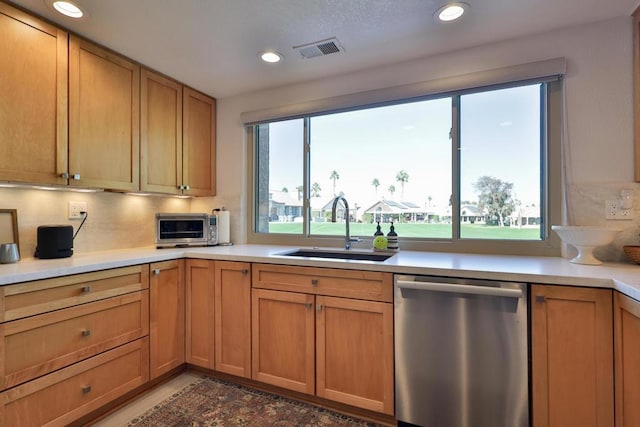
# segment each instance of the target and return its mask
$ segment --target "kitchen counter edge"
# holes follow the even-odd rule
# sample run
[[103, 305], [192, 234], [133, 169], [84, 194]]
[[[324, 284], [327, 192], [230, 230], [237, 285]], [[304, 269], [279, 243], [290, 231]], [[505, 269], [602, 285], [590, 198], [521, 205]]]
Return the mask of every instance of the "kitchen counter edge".
[[77, 254], [69, 258], [46, 260], [27, 258], [17, 263], [0, 265], [0, 285], [4, 285], [140, 264], [183, 258], [193, 258], [317, 267], [375, 271], [405, 274], [442, 276], [576, 286], [611, 288], [640, 301], [640, 266], [633, 264], [611, 263], [595, 266], [573, 264], [564, 258], [445, 253], [435, 252], [401, 251], [384, 262], [288, 257], [282, 254], [299, 247], [247, 244], [243, 245], [191, 248], [158, 249], [151, 247], [94, 252]]

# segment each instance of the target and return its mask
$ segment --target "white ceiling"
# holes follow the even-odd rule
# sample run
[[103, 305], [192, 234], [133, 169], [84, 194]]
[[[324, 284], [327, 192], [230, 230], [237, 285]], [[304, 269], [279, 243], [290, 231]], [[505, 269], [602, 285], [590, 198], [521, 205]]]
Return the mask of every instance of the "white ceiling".
[[[108, 47], [215, 97], [220, 98], [427, 56], [451, 50], [457, 50], [487, 43], [631, 14], [640, 0], [466, 0], [471, 9], [458, 22], [443, 24], [434, 22], [431, 14], [447, 0], [75, 0], [89, 15], [79, 21], [57, 15], [48, 8], [43, 0], [12, 0], [16, 4], [47, 18], [72, 31]], [[346, 52], [302, 60], [291, 47], [324, 39], [336, 36]], [[274, 49], [285, 55], [284, 61], [277, 65], [261, 63], [256, 54], [266, 49]]]

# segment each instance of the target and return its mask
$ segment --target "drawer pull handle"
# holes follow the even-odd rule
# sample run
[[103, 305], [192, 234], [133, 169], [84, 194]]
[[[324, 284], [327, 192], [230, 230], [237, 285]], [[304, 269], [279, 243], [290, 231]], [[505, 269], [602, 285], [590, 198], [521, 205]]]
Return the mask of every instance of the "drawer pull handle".
[[323, 305], [321, 304], [317, 304], [316, 307], [316, 311], [318, 312], [322, 311], [323, 307]]
[[241, 272], [243, 275], [247, 275], [249, 271], [247, 270], [249, 269], [245, 269], [241, 270]]
[[82, 331], [82, 335], [83, 337], [87, 337], [91, 335], [91, 333], [90, 329], [86, 329]]
[[88, 394], [90, 391], [91, 393], [92, 387], [90, 385], [82, 387], [82, 393], [84, 394]]
[[307, 309], [311, 309], [312, 307], [312, 303], [305, 303], [305, 305]]
[[82, 289], [82, 293], [88, 293], [92, 291], [92, 290], [91, 286], [84, 286]]
[[154, 269], [153, 272], [154, 275], [159, 275], [160, 273], [160, 269]]
[[536, 298], [536, 302], [538, 303], [542, 303], [546, 302], [546, 299], [544, 295], [537, 295]]
[[317, 286], [318, 284], [318, 279], [313, 279], [312, 278], [311, 283], [313, 286]]

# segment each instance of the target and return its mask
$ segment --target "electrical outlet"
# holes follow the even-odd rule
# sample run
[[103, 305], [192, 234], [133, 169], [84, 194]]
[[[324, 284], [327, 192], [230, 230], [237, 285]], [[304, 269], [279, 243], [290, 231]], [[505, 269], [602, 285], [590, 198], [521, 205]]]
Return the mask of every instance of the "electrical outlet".
[[87, 212], [87, 202], [69, 202], [68, 209], [68, 218], [71, 219], [83, 219], [83, 214], [82, 216], [81, 212]]
[[605, 218], [609, 220], [633, 220], [633, 209], [622, 209], [619, 200], [606, 200], [606, 209]]

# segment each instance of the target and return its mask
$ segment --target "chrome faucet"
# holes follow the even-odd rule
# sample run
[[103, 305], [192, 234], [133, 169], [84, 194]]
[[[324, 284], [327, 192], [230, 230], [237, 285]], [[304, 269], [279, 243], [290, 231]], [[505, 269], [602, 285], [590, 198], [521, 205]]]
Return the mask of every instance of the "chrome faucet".
[[351, 242], [359, 242], [362, 240], [359, 238], [351, 238], [350, 233], [350, 221], [349, 208], [347, 200], [342, 196], [338, 196], [333, 200], [332, 211], [332, 222], [336, 223], [336, 210], [338, 202], [341, 200], [345, 209], [346, 234], [345, 235], [345, 249], [349, 250], [351, 246]]

